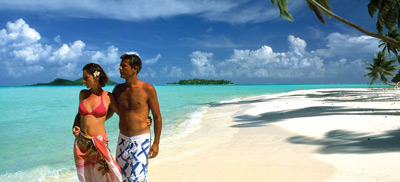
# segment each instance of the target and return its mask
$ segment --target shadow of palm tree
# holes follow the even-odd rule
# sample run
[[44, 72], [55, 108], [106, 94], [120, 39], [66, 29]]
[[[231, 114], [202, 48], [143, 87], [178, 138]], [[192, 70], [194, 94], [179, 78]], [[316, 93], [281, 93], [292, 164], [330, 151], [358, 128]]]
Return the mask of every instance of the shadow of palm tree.
[[392, 152], [396, 152], [400, 151], [400, 129], [388, 131], [382, 134], [375, 135], [371, 135], [364, 133], [360, 133], [348, 131], [340, 130], [334, 130], [327, 133], [323, 139], [315, 139], [303, 136], [297, 136], [289, 138], [288, 141], [295, 144], [299, 144], [318, 145], [322, 147], [317, 151], [323, 154], [346, 153], [375, 153]]
[[[373, 135], [366, 133], [362, 133], [340, 130], [334, 130], [327, 133], [323, 139], [316, 139], [303, 136], [297, 136], [289, 138], [288, 141], [295, 144], [301, 144], [318, 145], [322, 147], [318, 151], [323, 154], [342, 153], [371, 153], [394, 152], [400, 151], [400, 129], [387, 131], [385, 133]], [[231, 126], [236, 128], [247, 127], [258, 127], [285, 120], [296, 118], [301, 118], [322, 116], [359, 115], [374, 116], [378, 115], [383, 116], [396, 115], [400, 115], [400, 109], [393, 107], [395, 109], [361, 108], [352, 108], [341, 106], [329, 106], [325, 103], [321, 103], [326, 105], [306, 107], [289, 110], [284, 110], [271, 112], [266, 110], [264, 113], [256, 115], [237, 115], [234, 120], [237, 124]], [[400, 98], [397, 93], [387, 93], [382, 88], [373, 92], [358, 90], [318, 91], [314, 94], [294, 94], [287, 96], [282, 96], [278, 99], [296, 99], [297, 97], [318, 99], [323, 102], [332, 103], [349, 102], [380, 101], [391, 102], [400, 101]], [[268, 101], [263, 99], [252, 100], [239, 102], [228, 104], [241, 104], [263, 102]]]
[[[330, 91], [318, 91], [317, 93], [313, 94], [308, 94], [302, 95], [304, 96], [310, 98], [325, 98], [324, 101], [329, 102], [362, 102], [369, 101], [367, 102], [389, 101], [400, 101], [400, 97], [398, 97], [398, 94], [388, 93], [383, 89], [374, 89], [374, 91], [373, 92], [369, 91], [357, 90], [342, 90], [334, 91], [336, 90]], [[294, 95], [297, 96], [301, 96], [301, 95]]]
[[297, 97], [316, 98], [326, 102], [333, 102], [337, 103], [342, 102], [366, 102], [391, 101], [395, 102], [400, 100], [399, 94], [386, 92], [386, 89], [380, 89], [360, 90], [336, 90], [328, 91], [324, 90], [318, 91], [314, 94], [298, 94], [286, 95], [275, 98], [259, 98], [251, 100], [241, 100], [234, 102], [209, 102], [198, 104], [201, 105], [207, 105], [211, 107], [225, 106], [226, 105], [249, 104], [263, 102], [268, 102], [273, 101], [279, 99], [293, 99]]
[[340, 115], [399, 115], [400, 110], [396, 109], [387, 109], [365, 108], [348, 108], [340, 106], [314, 106], [312, 107], [308, 107], [292, 110], [285, 110], [278, 112], [266, 112], [262, 114], [256, 116], [250, 115], [242, 115], [236, 116], [234, 121], [239, 123], [231, 127], [255, 127], [284, 120], [296, 118], [311, 117], [319, 116]]
[[222, 102], [224, 103], [218, 102], [210, 102], [199, 104], [200, 105], [209, 105], [211, 107], [216, 107], [230, 105], [236, 105], [257, 103], [264, 102], [269, 102], [277, 99], [279, 98], [271, 98], [267, 99], [262, 98], [258, 99], [248, 100], [243, 100], [231, 102]]

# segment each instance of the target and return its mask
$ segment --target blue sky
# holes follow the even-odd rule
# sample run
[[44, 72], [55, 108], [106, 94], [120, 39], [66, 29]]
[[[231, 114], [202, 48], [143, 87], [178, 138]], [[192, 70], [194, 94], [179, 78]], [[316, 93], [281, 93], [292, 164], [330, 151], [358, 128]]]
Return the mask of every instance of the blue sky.
[[[364, 77], [366, 65], [364, 61], [370, 61], [379, 50], [379, 40], [369, 37], [334, 19], [327, 19], [327, 26], [321, 24], [307, 6], [304, 0], [290, 0], [289, 11], [294, 17], [294, 23], [280, 18], [278, 7], [272, 5], [270, 0], [118, 0], [72, 0], [68, 1], [58, 0], [0, 0], [0, 86], [15, 86], [32, 84], [40, 82], [49, 82], [57, 78], [62, 78], [74, 80], [81, 77], [83, 65], [91, 62], [100, 63], [111, 79], [118, 82], [124, 82], [119, 76], [118, 68], [120, 61], [119, 56], [124, 52], [137, 52], [143, 61], [142, 71], [138, 75], [140, 79], [153, 84], [163, 84], [180, 80], [194, 78], [230, 80], [237, 84], [340, 83], [368, 83], [368, 78]], [[375, 23], [368, 15], [367, 5], [369, 1], [345, 0], [331, 0], [333, 12], [376, 33]]]

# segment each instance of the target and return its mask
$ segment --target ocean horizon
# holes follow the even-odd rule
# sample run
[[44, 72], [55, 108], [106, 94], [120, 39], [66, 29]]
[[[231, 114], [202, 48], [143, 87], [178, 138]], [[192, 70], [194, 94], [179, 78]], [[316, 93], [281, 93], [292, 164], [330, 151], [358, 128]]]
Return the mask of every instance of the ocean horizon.
[[[77, 181], [73, 157], [73, 145], [74, 137], [71, 130], [74, 118], [78, 110], [79, 98], [79, 91], [86, 88], [82, 86], [18, 86], [6, 87], [2, 86], [0, 90], [0, 138], [1, 152], [4, 157], [0, 167], [0, 181]], [[255, 85], [239, 84], [241, 85], [154, 85], [158, 95], [163, 122], [163, 128], [161, 142], [165, 139], [171, 139], [182, 137], [198, 128], [198, 124], [204, 110], [212, 106], [223, 102], [252, 96], [283, 93], [297, 90], [335, 88], [369, 88], [368, 84], [277, 84]], [[116, 142], [119, 133], [118, 124], [118, 117], [116, 114], [106, 122], [106, 129], [109, 139], [109, 147], [113, 156], [115, 155]], [[105, 86], [104, 90], [111, 92], [114, 86]], [[373, 85], [373, 87], [388, 87], [385, 85]]]

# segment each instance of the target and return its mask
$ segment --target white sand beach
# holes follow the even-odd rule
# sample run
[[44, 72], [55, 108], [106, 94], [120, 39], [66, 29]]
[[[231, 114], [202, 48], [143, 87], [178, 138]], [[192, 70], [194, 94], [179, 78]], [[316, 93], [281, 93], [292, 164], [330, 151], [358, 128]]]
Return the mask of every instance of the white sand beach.
[[314, 182], [326, 181], [331, 182], [367, 182], [371, 181], [390, 182], [400, 181], [400, 89], [325, 89], [296, 91], [288, 93], [253, 97], [223, 103], [209, 108], [202, 116], [199, 129], [174, 141], [162, 140], [159, 157], [150, 160], [148, 182], [193, 182], [216, 181], [237, 182], [241, 181]]

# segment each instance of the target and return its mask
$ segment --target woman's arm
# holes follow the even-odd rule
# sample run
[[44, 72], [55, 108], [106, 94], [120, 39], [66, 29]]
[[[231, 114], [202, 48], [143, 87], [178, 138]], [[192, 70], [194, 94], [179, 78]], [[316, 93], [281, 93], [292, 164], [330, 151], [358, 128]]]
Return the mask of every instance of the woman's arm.
[[77, 137], [79, 135], [80, 131], [80, 118], [81, 118], [79, 113], [78, 112], [75, 118], [72, 130], [74, 136]]
[[[73, 134], [76, 138], [79, 135], [80, 131], [81, 116], [80, 116], [79, 112], [78, 112], [75, 117], [72, 129]], [[78, 107], [83, 98], [83, 92], [85, 91], [81, 90], [79, 96], [79, 102]]]

